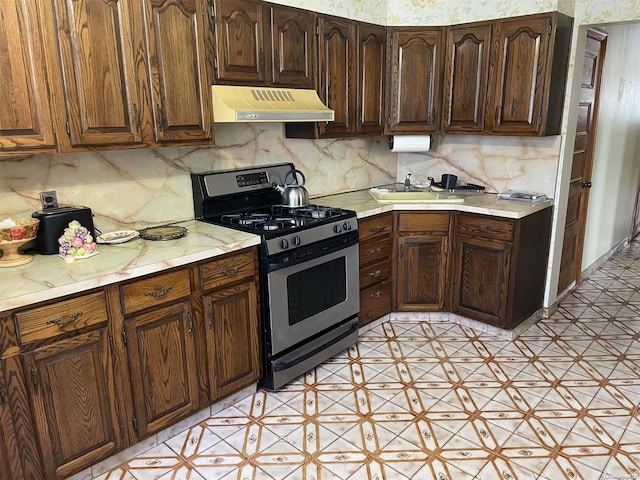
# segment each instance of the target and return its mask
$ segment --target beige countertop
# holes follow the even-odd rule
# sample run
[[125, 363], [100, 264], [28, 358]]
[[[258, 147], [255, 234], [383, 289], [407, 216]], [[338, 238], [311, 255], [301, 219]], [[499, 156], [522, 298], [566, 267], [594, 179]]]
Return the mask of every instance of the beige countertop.
[[192, 220], [178, 224], [188, 229], [187, 235], [179, 239], [167, 241], [149, 241], [138, 238], [122, 244], [98, 244], [98, 255], [67, 264], [57, 255], [34, 255], [34, 260], [30, 263], [19, 267], [0, 268], [0, 312], [13, 309], [79, 292], [202, 260], [233, 251], [260, 244], [260, 236]]
[[518, 219], [529, 215], [553, 205], [552, 199], [533, 203], [520, 201], [498, 199], [496, 194], [482, 193], [467, 193], [461, 194], [464, 198], [464, 203], [378, 203], [366, 189], [357, 191], [314, 198], [312, 202], [356, 211], [358, 218], [365, 218], [373, 215], [396, 210], [441, 211], [458, 211], [488, 215], [500, 217]]
[[[111, 245], [98, 245], [99, 255], [68, 264], [56, 255], [36, 255], [31, 263], [18, 267], [0, 268], [0, 312], [9, 310], [157, 272], [259, 244], [261, 239], [256, 235], [192, 220], [178, 224], [188, 229], [188, 234], [180, 239], [168, 241], [148, 241], [137, 238], [126, 243]], [[465, 203], [407, 203], [379, 203], [373, 199], [367, 189], [346, 193], [314, 198], [313, 203], [354, 210], [360, 218], [395, 210], [442, 211], [462, 211], [518, 219], [553, 205], [551, 200], [537, 203], [501, 200], [494, 194], [465, 194]]]

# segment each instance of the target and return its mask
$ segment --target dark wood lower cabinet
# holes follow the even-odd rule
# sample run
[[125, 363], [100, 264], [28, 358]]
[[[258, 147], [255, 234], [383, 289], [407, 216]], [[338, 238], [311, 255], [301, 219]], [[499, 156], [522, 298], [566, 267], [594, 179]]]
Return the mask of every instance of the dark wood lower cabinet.
[[209, 371], [210, 393], [212, 401], [226, 396], [257, 381], [261, 371], [259, 349], [257, 303], [257, 289], [254, 279], [243, 283], [215, 291], [205, 296], [205, 307], [207, 326], [207, 347], [209, 358]]
[[452, 312], [505, 329], [512, 329], [542, 308], [550, 240], [552, 207], [549, 207], [518, 220], [457, 212], [456, 217], [456, 236], [453, 267], [453, 287]]
[[359, 252], [360, 276], [360, 302], [359, 325], [363, 326], [391, 312], [392, 306], [392, 260], [393, 248], [392, 239], [393, 225], [391, 212], [366, 218], [360, 221], [358, 226], [360, 239]]
[[496, 326], [505, 327], [506, 302], [509, 276], [511, 248], [509, 244], [494, 243], [488, 240], [460, 237], [458, 241], [455, 294], [453, 308], [454, 312]]
[[396, 269], [397, 273], [395, 303], [397, 311], [442, 311], [446, 309], [449, 258], [450, 228], [451, 213], [447, 212], [395, 212], [396, 248]]
[[23, 354], [24, 366], [30, 391], [32, 411], [47, 479], [63, 479], [117, 452], [120, 448], [119, 424], [116, 418], [113, 397], [114, 386], [107, 326], [89, 332], [64, 339]]
[[9, 480], [36, 479], [44, 478], [37, 440], [33, 425], [26, 386], [19, 356], [17, 355], [0, 360], [0, 478]]
[[170, 426], [177, 420], [195, 412], [198, 407], [198, 395], [197, 368], [193, 333], [194, 325], [190, 301], [185, 301], [157, 309], [126, 319], [125, 324], [134, 402], [136, 428], [140, 439]]

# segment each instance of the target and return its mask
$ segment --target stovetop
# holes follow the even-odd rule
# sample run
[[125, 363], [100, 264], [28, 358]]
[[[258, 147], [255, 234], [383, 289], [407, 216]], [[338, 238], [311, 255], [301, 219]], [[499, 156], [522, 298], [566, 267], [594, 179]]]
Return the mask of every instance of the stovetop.
[[280, 205], [271, 205], [244, 212], [224, 214], [207, 219], [214, 223], [219, 224], [246, 231], [264, 234], [271, 232], [278, 234], [307, 228], [336, 220], [345, 219], [353, 216], [350, 212], [337, 208], [315, 205], [293, 208]]
[[319, 205], [291, 208], [280, 204], [282, 197], [279, 191], [271, 187], [273, 181], [281, 186], [288, 171], [295, 167], [288, 163], [191, 175], [194, 199], [194, 213], [197, 220], [224, 226], [260, 235], [263, 240], [263, 244], [269, 253], [287, 251], [345, 235], [357, 238], [357, 219], [354, 211]]

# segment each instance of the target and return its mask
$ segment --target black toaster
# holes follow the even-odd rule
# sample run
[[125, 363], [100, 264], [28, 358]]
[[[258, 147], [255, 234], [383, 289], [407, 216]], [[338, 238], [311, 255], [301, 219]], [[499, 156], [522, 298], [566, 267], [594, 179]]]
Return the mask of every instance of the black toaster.
[[34, 212], [31, 217], [39, 219], [39, 226], [36, 238], [34, 250], [38, 253], [45, 254], [57, 254], [59, 250], [58, 238], [63, 234], [64, 229], [68, 227], [69, 223], [75, 220], [88, 229], [91, 234], [95, 239], [95, 233], [92, 213], [90, 208], [81, 206], [68, 206], [64, 207], [58, 207], [48, 208]]

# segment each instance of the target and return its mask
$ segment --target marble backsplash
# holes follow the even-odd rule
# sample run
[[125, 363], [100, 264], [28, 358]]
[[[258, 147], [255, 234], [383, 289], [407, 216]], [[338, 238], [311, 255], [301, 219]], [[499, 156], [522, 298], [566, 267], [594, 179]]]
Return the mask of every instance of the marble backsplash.
[[407, 173], [411, 173], [413, 182], [427, 181], [428, 175], [439, 181], [443, 172], [457, 175], [459, 180], [485, 186], [487, 192], [496, 193], [509, 189], [543, 193], [549, 197], [554, 197], [558, 161], [562, 136], [553, 136], [540, 138], [448, 135], [446, 136], [433, 136], [431, 150], [424, 153], [400, 153], [398, 159], [398, 179], [404, 179]]
[[7, 217], [30, 216], [33, 211], [40, 209], [39, 191], [56, 190], [60, 204], [89, 206], [95, 214], [95, 226], [104, 232], [124, 228], [138, 229], [148, 226], [190, 219], [194, 217], [190, 173], [286, 162], [291, 162], [305, 173], [310, 195], [317, 196], [359, 189], [395, 181], [397, 172], [397, 157], [389, 151], [385, 137], [378, 137], [342, 140], [302, 140], [284, 138], [284, 124], [222, 124], [216, 126], [216, 147], [182, 147], [158, 149], [128, 150], [67, 154], [39, 155], [23, 158], [0, 160], [0, 220]]
[[0, 219], [13, 216], [28, 216], [40, 207], [39, 191], [56, 190], [61, 204], [90, 206], [95, 216], [95, 225], [103, 231], [127, 228], [135, 229], [193, 218], [190, 173], [286, 162], [291, 162], [305, 173], [310, 196], [319, 196], [361, 189], [393, 182], [411, 172], [415, 181], [426, 180], [428, 175], [439, 179], [442, 173], [455, 173], [463, 181], [485, 185], [490, 193], [510, 188], [538, 191], [553, 197], [560, 142], [560, 137], [535, 138], [464, 136], [433, 136], [431, 152], [416, 154], [390, 152], [385, 137], [325, 140], [285, 139], [283, 124], [233, 124], [216, 126], [216, 146], [91, 152], [71, 154], [37, 155], [32, 157], [0, 160]]

